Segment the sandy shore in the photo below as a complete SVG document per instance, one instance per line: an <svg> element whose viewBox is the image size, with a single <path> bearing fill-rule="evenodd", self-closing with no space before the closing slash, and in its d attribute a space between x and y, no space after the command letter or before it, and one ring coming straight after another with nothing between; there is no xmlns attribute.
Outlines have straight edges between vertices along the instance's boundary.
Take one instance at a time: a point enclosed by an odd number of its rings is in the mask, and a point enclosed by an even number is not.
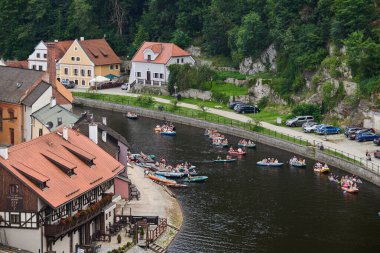
<svg viewBox="0 0 380 253"><path fill-rule="evenodd" d="M136 165L132 164L132 167L128 167L128 176L131 180L133 184L135 184L141 195L139 200L134 199L126 203L123 209L124 215L129 215L130 213L134 216L157 216L168 219L168 224L179 229L182 226L183 218L182 210L177 200L169 194L169 192L162 186L152 181L148 178L144 177L144 169ZM177 233L177 230L168 227L167 231L155 242L163 248L167 248ZM117 211L119 215L123 211L120 207Z"/></svg>

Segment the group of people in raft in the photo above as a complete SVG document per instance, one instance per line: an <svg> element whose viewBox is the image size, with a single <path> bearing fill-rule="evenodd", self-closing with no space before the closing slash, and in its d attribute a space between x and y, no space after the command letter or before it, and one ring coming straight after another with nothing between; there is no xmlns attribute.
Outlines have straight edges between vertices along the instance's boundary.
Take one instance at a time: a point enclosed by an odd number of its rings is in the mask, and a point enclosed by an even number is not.
<svg viewBox="0 0 380 253"><path fill-rule="evenodd" d="M350 192L354 192L354 193L359 191L359 189L357 185L357 183L362 183L362 182L358 177L354 175L350 176L342 176L340 180L338 175L335 175L331 173L331 175L329 175L329 180L340 184L342 190Z"/></svg>
<svg viewBox="0 0 380 253"><path fill-rule="evenodd" d="M189 172L189 168L193 167L191 163L186 161L187 162L177 164L175 167L171 166L172 165L167 165L166 161L163 157L160 161L155 163L155 166L161 168L159 169L164 170L172 172L182 172L179 170L184 170L183 172L186 174L190 173Z"/></svg>
<svg viewBox="0 0 380 253"><path fill-rule="evenodd" d="M305 159L300 159L302 158L298 159L295 155L294 157L290 159L290 164L293 164L306 165Z"/></svg>
<svg viewBox="0 0 380 253"><path fill-rule="evenodd" d="M161 125L157 125L155 128L156 131L166 132L170 131L174 131L176 130L174 124L171 122L164 122L164 124L160 126Z"/></svg>
<svg viewBox="0 0 380 253"><path fill-rule="evenodd" d="M242 139L237 143L240 145L246 146L246 145L250 146L248 145L252 145L255 143L253 141L244 139Z"/></svg>

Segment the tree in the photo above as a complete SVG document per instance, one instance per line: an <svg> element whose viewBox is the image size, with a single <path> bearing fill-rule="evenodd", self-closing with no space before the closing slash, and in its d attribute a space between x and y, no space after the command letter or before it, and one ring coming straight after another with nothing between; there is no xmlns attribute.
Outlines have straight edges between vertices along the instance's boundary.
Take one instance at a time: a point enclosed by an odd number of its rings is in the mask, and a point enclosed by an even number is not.
<svg viewBox="0 0 380 253"><path fill-rule="evenodd" d="M68 14L67 33L72 35L74 37L87 36L91 37L95 36L99 34L98 29L92 18L93 13L92 10L92 6L85 0L72 0L70 5Z"/></svg>
<svg viewBox="0 0 380 253"><path fill-rule="evenodd" d="M185 48L189 46L191 39L186 33L178 29L173 33L171 42L176 44L177 45L183 48Z"/></svg>

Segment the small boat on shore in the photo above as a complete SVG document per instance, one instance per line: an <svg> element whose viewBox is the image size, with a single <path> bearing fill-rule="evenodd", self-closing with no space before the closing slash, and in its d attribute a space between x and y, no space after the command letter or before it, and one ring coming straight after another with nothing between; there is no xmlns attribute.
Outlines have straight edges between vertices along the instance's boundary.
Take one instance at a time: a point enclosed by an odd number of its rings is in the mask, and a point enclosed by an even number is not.
<svg viewBox="0 0 380 253"><path fill-rule="evenodd" d="M138 119L138 115L134 113L128 112L127 113L125 116L129 119L135 120Z"/></svg>
<svg viewBox="0 0 380 253"><path fill-rule="evenodd" d="M188 175L192 176L196 176L197 174L197 173L195 169L190 167L188 170L188 173L186 173L186 169L185 168L181 168L180 167L179 172L184 173L184 176L188 176Z"/></svg>
<svg viewBox="0 0 380 253"><path fill-rule="evenodd" d="M185 176L185 173L179 172L172 172L162 171L158 171L154 173L156 174L155 175L163 176L167 178L181 178Z"/></svg>
<svg viewBox="0 0 380 253"><path fill-rule="evenodd" d="M176 135L176 131L163 131L159 133L162 135L175 136Z"/></svg>
<svg viewBox="0 0 380 253"><path fill-rule="evenodd" d="M190 186L185 184L180 184L176 183L178 184L171 184L167 185L168 187L175 188L186 188Z"/></svg>
<svg viewBox="0 0 380 253"><path fill-rule="evenodd" d="M152 180L154 181L163 183L167 185L173 185L177 184L177 182L173 180L167 179L165 177L152 175L153 174L148 174L148 177Z"/></svg>
<svg viewBox="0 0 380 253"><path fill-rule="evenodd" d="M263 166L276 167L280 167L284 165L284 163L276 162L278 163L274 162L273 163L271 162L266 162L260 161L256 163L259 166Z"/></svg>
<svg viewBox="0 0 380 253"><path fill-rule="evenodd" d="M184 179L184 182L193 183L198 183L206 181L209 178L206 176L195 176L193 177L189 177Z"/></svg>
<svg viewBox="0 0 380 253"><path fill-rule="evenodd" d="M233 158L229 159L218 159L212 161L215 163L229 163L237 161L237 160L236 158Z"/></svg>

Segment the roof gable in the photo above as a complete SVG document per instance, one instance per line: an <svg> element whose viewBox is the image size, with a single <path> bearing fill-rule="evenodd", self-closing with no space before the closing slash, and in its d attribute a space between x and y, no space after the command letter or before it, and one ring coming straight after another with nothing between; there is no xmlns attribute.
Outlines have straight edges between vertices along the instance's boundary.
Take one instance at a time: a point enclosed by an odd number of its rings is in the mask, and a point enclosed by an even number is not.
<svg viewBox="0 0 380 253"><path fill-rule="evenodd" d="M118 64L122 63L120 59L113 50L105 39L103 38L104 39L82 40L77 42L82 46L82 47L88 56L91 60L96 66L101 65Z"/></svg>
<svg viewBox="0 0 380 253"><path fill-rule="evenodd" d="M89 66L90 65L94 65L90 58L80 44L78 40L75 40L70 46L67 50L66 52L59 61L60 64L64 64L81 65L85 65ZM77 56L78 58L79 56L80 60L81 61L76 61ZM74 61L73 62L72 57L74 57Z"/></svg>

